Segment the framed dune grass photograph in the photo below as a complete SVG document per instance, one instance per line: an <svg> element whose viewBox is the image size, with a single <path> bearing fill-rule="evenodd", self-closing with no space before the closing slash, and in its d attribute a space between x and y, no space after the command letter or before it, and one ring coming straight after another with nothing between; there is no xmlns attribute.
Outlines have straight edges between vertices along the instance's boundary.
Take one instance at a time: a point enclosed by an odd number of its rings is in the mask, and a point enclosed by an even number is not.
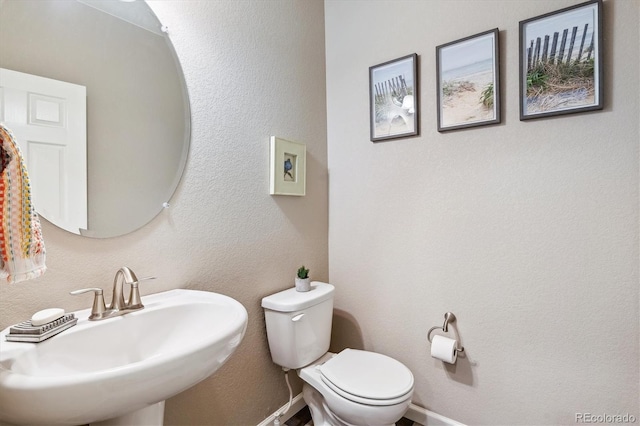
<svg viewBox="0 0 640 426"><path fill-rule="evenodd" d="M497 28L454 41L436 47L437 101L438 132L501 123L499 63L499 30Z"/></svg>
<svg viewBox="0 0 640 426"><path fill-rule="evenodd" d="M372 142L417 135L419 131L418 84L417 63L418 55L414 53L403 57L370 67L369 72L370 114L370 138Z"/></svg>
<svg viewBox="0 0 640 426"><path fill-rule="evenodd" d="M603 59L602 0L593 0L525 20L519 23L520 95L520 120L603 109Z"/></svg>

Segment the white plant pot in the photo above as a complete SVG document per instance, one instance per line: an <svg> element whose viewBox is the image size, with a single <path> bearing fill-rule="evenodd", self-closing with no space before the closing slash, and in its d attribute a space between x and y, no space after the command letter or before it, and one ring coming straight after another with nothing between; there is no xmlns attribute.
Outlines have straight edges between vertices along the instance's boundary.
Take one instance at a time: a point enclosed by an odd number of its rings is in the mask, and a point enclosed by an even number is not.
<svg viewBox="0 0 640 426"><path fill-rule="evenodd" d="M297 291L301 292L305 292L310 291L311 287L311 280L312 279L308 278L303 279L296 277L295 280L295 287Z"/></svg>

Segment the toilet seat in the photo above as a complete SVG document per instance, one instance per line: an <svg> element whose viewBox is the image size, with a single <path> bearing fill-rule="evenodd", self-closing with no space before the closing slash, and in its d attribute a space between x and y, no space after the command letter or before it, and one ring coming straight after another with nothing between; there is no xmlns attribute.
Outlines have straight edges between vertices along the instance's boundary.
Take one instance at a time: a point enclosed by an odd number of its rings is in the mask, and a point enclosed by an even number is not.
<svg viewBox="0 0 640 426"><path fill-rule="evenodd" d="M382 406L398 404L410 397L413 390L414 382L413 375L407 367L398 361L383 354L353 349L345 349L320 366L320 374L322 382L339 395L351 401L368 405Z"/></svg>

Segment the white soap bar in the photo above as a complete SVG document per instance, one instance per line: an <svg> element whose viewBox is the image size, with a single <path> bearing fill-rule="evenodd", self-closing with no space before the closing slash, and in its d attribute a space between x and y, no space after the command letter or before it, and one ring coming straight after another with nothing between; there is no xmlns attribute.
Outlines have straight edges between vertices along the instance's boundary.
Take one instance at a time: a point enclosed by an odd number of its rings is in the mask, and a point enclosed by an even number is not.
<svg viewBox="0 0 640 426"><path fill-rule="evenodd" d="M64 309L60 308L49 308L51 309L46 309L35 313L31 318L31 322L33 326L39 326L56 320L62 317L65 313Z"/></svg>

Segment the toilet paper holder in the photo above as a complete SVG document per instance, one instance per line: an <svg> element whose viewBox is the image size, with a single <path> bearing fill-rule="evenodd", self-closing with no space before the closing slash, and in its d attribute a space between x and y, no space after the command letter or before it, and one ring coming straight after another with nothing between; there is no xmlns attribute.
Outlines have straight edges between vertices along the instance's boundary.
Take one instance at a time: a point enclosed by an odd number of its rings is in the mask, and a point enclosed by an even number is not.
<svg viewBox="0 0 640 426"><path fill-rule="evenodd" d="M455 316L452 312L447 312L444 316L444 322L443 327L435 326L428 330L427 337L430 344L432 341L432 337L431 335L434 330L440 329L447 334L449 326L451 326L453 335L456 342L456 346L455 350L458 352L463 352L465 348L460 345L460 341L457 329L453 323L457 320Z"/></svg>

